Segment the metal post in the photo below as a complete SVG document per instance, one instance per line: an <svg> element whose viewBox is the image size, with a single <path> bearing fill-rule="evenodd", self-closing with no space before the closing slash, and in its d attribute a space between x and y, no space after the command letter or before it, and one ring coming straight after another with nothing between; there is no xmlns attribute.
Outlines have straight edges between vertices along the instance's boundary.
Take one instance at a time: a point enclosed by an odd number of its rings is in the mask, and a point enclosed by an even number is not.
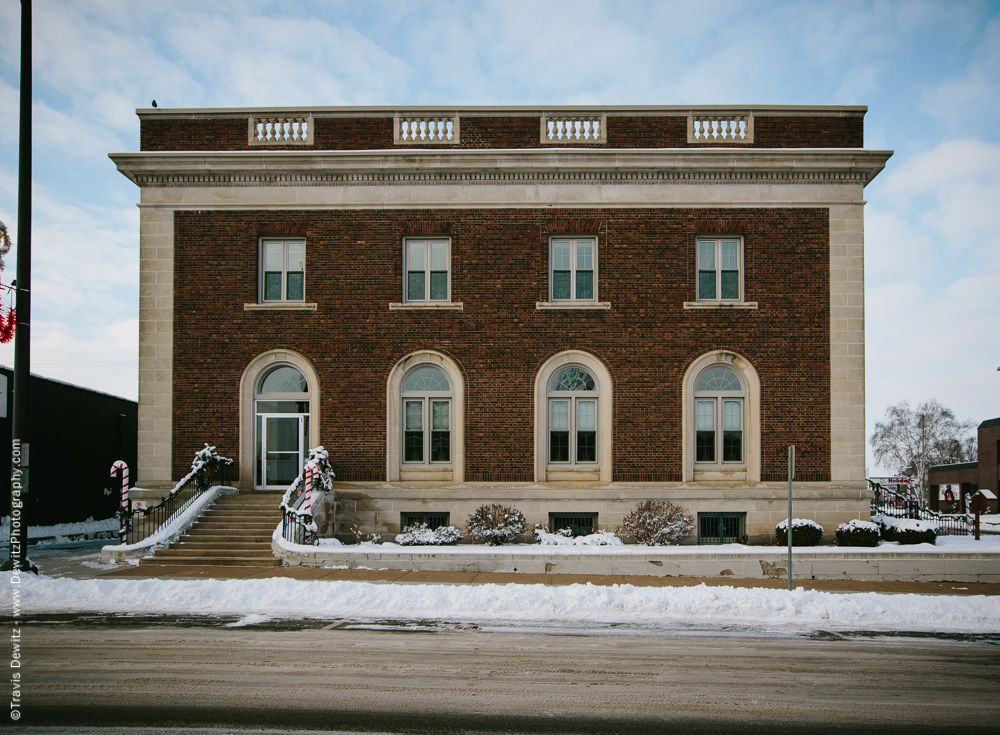
<svg viewBox="0 0 1000 735"><path fill-rule="evenodd" d="M788 511L787 532L788 554L787 568L788 584L788 590L792 592L793 586L792 566L793 530L792 520L793 514L793 501L792 486L795 469L795 446L791 445L788 449Z"/></svg>
<svg viewBox="0 0 1000 735"><path fill-rule="evenodd" d="M31 227L32 113L32 43L31 0L22 0L20 47L20 92L18 204L15 308L16 312L12 423L10 557L0 568L15 571L36 571L27 558L27 504L29 485L29 426Z"/></svg>

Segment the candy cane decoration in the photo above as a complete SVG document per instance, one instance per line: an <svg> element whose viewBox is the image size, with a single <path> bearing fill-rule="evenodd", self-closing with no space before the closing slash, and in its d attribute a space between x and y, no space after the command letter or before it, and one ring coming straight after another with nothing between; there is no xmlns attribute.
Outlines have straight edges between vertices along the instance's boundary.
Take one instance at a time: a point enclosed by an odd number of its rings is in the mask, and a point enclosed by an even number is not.
<svg viewBox="0 0 1000 735"><path fill-rule="evenodd" d="M311 508L313 497L313 484L319 473L318 467L314 461L308 461L305 467L305 487L306 497L304 501L302 510L311 516ZM313 533L317 531L314 521L311 521L309 525Z"/></svg>
<svg viewBox="0 0 1000 735"><path fill-rule="evenodd" d="M121 515L122 519L120 533L122 545L127 542L127 538L129 522L128 514L129 504L128 490L129 486L129 472L127 464L121 460L115 461L110 470L110 477L114 477L119 469L121 470L122 483L121 494Z"/></svg>
<svg viewBox="0 0 1000 735"><path fill-rule="evenodd" d="M969 534L974 535L974 515L971 506L972 496L966 492L965 496L966 504L966 511L965 511Z"/></svg>

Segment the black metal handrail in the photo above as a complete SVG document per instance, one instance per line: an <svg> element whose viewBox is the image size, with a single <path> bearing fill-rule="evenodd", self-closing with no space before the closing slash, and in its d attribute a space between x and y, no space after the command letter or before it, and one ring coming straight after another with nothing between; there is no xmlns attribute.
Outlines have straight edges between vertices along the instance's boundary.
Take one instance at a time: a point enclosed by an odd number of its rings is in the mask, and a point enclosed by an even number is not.
<svg viewBox="0 0 1000 735"><path fill-rule="evenodd" d="M228 485L230 469L233 463L231 459L217 455L214 447L206 443L205 448L196 453L191 472L179 481L167 496L156 505L132 511L130 499L129 508L125 512L127 516L127 533L122 543L129 544L137 543L147 538L160 528L170 523L188 508L191 503L205 491L216 485ZM185 498L180 496L193 488L195 493Z"/></svg>
<svg viewBox="0 0 1000 735"><path fill-rule="evenodd" d="M967 516L963 514L942 514L920 505L918 501L914 498L882 486L879 482L868 480L869 486L873 493L871 504L871 515L877 514L901 518L931 521L938 525L938 535L969 535Z"/></svg>

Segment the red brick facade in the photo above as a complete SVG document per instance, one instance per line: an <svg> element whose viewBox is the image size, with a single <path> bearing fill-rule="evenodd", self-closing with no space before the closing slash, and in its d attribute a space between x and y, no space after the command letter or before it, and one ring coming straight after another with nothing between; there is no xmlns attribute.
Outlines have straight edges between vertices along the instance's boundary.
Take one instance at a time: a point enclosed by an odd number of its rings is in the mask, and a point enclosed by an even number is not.
<svg viewBox="0 0 1000 735"><path fill-rule="evenodd" d="M240 380L249 361L268 350L289 349L308 357L318 373L321 392L322 439L340 479L381 480L386 470L386 385L391 368L410 352L431 349L448 355L463 369L465 384L465 470L470 481L531 481L533 477L533 381L541 364L555 353L572 349L592 353L606 365L614 381L613 474L620 481L681 481L682 381L685 370L700 355L719 348L737 353L754 365L761 382L761 480L785 479L785 447L796 444L799 480L830 480L830 241L828 208L725 209L512 209L176 211L174 215L173 475L182 476L202 441L214 441L223 455L238 457ZM389 311L389 303L402 301L402 237L421 232L447 233L451 239L452 301L464 303L462 311ZM598 237L598 297L612 305L607 311L545 311L534 305L548 298L549 236L586 233ZM686 310L683 303L695 301L695 237L715 233L739 234L744 238L745 300L758 302L757 310ZM295 233L306 238L306 301L318 303L317 311L244 311L244 303L257 302L259 237Z"/></svg>
<svg viewBox="0 0 1000 735"><path fill-rule="evenodd" d="M260 149L248 143L248 117L224 117L172 118L159 115L141 120L140 147L141 151L234 151ZM863 113L846 116L759 116L754 118L754 142L746 147L767 148L861 148L863 144ZM267 150L377 150L399 148L393 140L393 116L380 117L315 117L313 145L268 145ZM688 120L686 115L608 116L606 143L578 142L577 146L597 148L668 148L713 147L697 143L689 144L687 137ZM540 116L462 117L460 144L421 144L415 148L526 149L539 148Z"/></svg>

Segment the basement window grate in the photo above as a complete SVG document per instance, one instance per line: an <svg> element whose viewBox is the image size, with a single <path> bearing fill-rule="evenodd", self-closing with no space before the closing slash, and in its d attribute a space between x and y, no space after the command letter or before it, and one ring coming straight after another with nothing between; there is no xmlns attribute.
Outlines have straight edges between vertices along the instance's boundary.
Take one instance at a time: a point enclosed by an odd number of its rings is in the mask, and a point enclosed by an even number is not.
<svg viewBox="0 0 1000 735"><path fill-rule="evenodd" d="M734 513L710 512L708 513L698 513L698 544L716 544L747 543L746 528L746 513Z"/></svg>
<svg viewBox="0 0 1000 735"><path fill-rule="evenodd" d="M591 534L596 530L598 521L598 513L549 513L549 520L548 527L552 533L565 528L571 529L574 537Z"/></svg>
<svg viewBox="0 0 1000 735"><path fill-rule="evenodd" d="M412 525L420 523L425 523L430 530L434 530L440 527L446 527L450 525L450 513L446 512L430 513L408 512L404 512L400 514L400 528L404 529Z"/></svg>

